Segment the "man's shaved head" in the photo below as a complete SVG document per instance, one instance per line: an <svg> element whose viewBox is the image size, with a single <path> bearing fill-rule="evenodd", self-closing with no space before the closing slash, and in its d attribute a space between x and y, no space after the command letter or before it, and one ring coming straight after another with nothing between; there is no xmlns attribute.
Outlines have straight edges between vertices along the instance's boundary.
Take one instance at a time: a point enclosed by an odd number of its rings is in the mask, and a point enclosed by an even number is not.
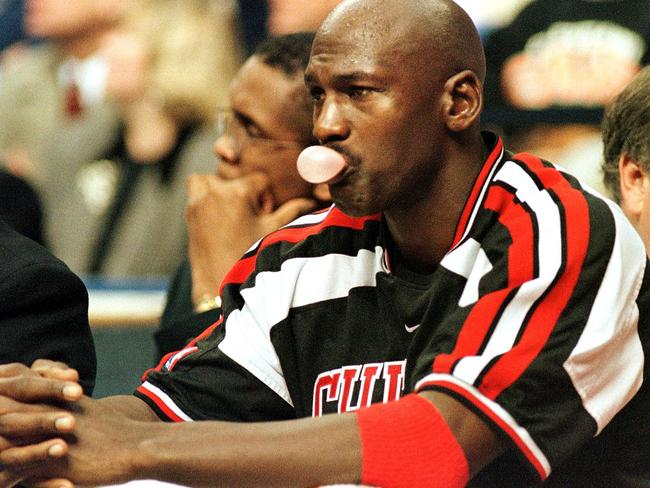
<svg viewBox="0 0 650 488"><path fill-rule="evenodd" d="M395 51L395 55L406 56L411 55L418 59L422 68L434 70L444 79L464 70L472 70L482 82L485 76L485 61L483 49L479 35L472 21L465 11L451 0L345 0L335 8L322 25L316 36L316 42L324 38L338 38L351 36L357 44L367 51L381 50L385 54ZM399 64L406 60L397 58L392 61ZM381 59L392 59L383 55Z"/></svg>

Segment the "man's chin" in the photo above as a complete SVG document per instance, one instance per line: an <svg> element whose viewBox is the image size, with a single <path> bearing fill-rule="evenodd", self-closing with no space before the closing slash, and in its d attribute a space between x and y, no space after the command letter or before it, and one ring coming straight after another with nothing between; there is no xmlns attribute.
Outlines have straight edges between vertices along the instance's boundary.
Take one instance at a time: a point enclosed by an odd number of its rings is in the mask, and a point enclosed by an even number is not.
<svg viewBox="0 0 650 488"><path fill-rule="evenodd" d="M345 203L334 198L334 202L337 208L347 215L351 217L359 218L373 215L377 213L377 211L373 211L363 206L353 204Z"/></svg>

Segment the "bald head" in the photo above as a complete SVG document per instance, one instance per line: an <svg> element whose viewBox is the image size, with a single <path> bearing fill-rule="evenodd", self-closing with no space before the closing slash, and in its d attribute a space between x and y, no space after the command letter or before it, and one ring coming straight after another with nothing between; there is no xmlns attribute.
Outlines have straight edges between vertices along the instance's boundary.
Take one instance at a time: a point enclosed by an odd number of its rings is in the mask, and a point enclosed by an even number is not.
<svg viewBox="0 0 650 488"><path fill-rule="evenodd" d="M472 21L463 9L451 0L345 0L335 8L322 25L315 40L352 38L355 43L374 55L381 53L377 58L389 63L403 64L409 58L417 61L417 68L427 70L421 76L428 72L444 79L464 70L473 71L481 81L485 76L485 59L480 37Z"/></svg>

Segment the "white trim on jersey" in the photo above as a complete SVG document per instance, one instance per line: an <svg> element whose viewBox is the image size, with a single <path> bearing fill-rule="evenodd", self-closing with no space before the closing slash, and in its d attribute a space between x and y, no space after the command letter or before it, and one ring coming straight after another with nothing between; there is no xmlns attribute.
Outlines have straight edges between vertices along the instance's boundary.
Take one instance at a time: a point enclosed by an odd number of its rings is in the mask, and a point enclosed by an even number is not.
<svg viewBox="0 0 650 488"><path fill-rule="evenodd" d="M484 199L487 191L492 182L494 174L499 169L500 163L505 153L505 149L502 145L500 152L488 174L484 182L476 201L476 203L473 208L462 235L457 244L457 245L463 242L472 228L476 217L482 207L481 203Z"/></svg>
<svg viewBox="0 0 650 488"><path fill-rule="evenodd" d="M481 278L494 268L488 257L481 247L480 243L472 238L468 238L444 257L439 265L463 277L467 280L461 296L457 306L464 307L472 304L479 300L479 286Z"/></svg>
<svg viewBox="0 0 650 488"><path fill-rule="evenodd" d="M468 396L472 399L474 404L478 404L481 411L485 412L488 411L494 414L503 423L509 427L508 434L515 437L513 440L518 444L522 444L526 446L530 454L534 456L536 460L545 472L546 478L551 473L551 467L549 461L525 428L521 427L511 415L503 408L499 404L480 393L478 389L451 375L435 373L432 373L418 380L413 391L417 392L425 386L433 384L451 384L466 393L462 396Z"/></svg>
<svg viewBox="0 0 650 488"><path fill-rule="evenodd" d="M160 400L172 411L179 417L185 421L193 421L193 419L183 412L167 394L163 391L151 383L147 381L141 384L141 387L149 391L153 394Z"/></svg>
<svg viewBox="0 0 650 488"><path fill-rule="evenodd" d="M495 181L501 181L515 189L517 198L528 206L534 214L539 228L537 247L539 263L539 276L522 284L511 301L507 305L480 355L462 358L456 365L453 372L455 376L473 385L485 368L495 358L511 349L520 333L530 309L552 284L562 266L562 226L558 208L547 191L539 189L536 183L522 167L511 161L506 161L495 177Z"/></svg>
<svg viewBox="0 0 650 488"><path fill-rule="evenodd" d="M333 254L309 258L293 258L282 263L280 271L264 271L256 275L254 286L240 291L245 303L241 310L232 310L225 323L225 337L218 347L221 351L254 375L288 403L293 406L277 353L270 339L270 333L273 326L287 318L290 309L324 301L347 297L352 288L367 286L376 286L376 273L383 270L383 249L377 245L374 251L361 249L356 256ZM341 269L350 270L346 273L341 273Z"/></svg>
<svg viewBox="0 0 650 488"><path fill-rule="evenodd" d="M609 263L580 339L563 366L569 375L577 392L581 396L583 405L597 423L599 433L640 388L643 380L644 355L637 328L639 312L635 300L642 284L645 264L639 267L636 263L645 263L645 250L641 240L620 210L608 201L616 226L616 240ZM622 321L615 323L610 317L621 317Z"/></svg>

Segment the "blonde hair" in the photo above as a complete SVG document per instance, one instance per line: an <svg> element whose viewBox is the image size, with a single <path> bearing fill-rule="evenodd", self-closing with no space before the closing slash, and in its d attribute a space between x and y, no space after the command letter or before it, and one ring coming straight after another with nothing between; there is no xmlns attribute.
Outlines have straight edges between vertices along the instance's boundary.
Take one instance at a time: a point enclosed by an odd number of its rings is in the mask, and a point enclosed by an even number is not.
<svg viewBox="0 0 650 488"><path fill-rule="evenodd" d="M227 104L229 84L242 62L242 56L236 24L236 7L233 0L131 0L124 17L124 26L143 36L150 51L149 95L157 98L169 115L182 122L209 122L213 117L217 107Z"/></svg>

